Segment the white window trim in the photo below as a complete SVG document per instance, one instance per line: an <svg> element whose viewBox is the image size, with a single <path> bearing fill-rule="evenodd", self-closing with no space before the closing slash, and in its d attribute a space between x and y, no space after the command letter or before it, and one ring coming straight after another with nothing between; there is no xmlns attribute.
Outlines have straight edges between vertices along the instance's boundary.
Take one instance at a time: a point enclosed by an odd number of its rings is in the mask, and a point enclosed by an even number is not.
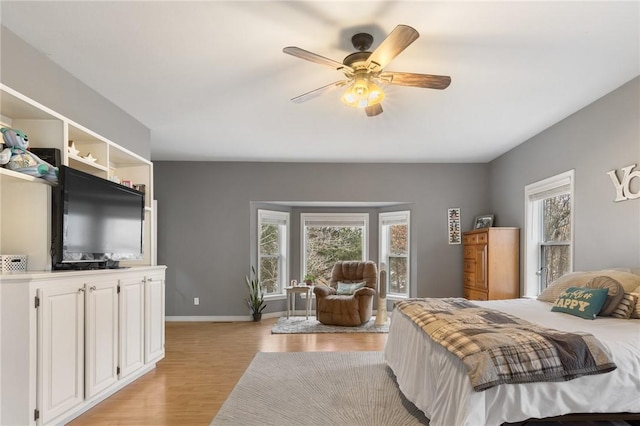
<svg viewBox="0 0 640 426"><path fill-rule="evenodd" d="M389 288L387 288L387 299L392 300L400 300L410 298L410 290L411 286L410 273L411 246L410 241L410 211L399 211L379 213L378 236L379 234L378 249L379 257L378 270L381 270L383 248L383 229L382 231L383 224L389 224L389 222L396 222L399 224L407 224L407 278L408 282L406 294L394 293L390 293ZM387 287L389 283L388 270L387 271Z"/></svg>
<svg viewBox="0 0 640 426"><path fill-rule="evenodd" d="M539 260L538 240L540 232L539 226L540 222L539 212L534 211L534 202L546 198L568 192L570 196L570 215L571 237L569 261L570 262L569 271L573 271L574 243L575 239L574 228L574 194L575 170L573 169L525 186L525 210L524 275L524 297L536 297L539 292L538 264Z"/></svg>
<svg viewBox="0 0 640 426"><path fill-rule="evenodd" d="M358 223L363 222L364 226L363 239L362 261L366 261L368 258L368 244L369 222L369 213L300 213L301 256L300 281L306 275L306 258L307 240L305 230L306 222L324 222L322 221L332 222L353 223L352 227Z"/></svg>
<svg viewBox="0 0 640 426"><path fill-rule="evenodd" d="M281 240L279 245L281 249L280 276L280 292L267 294L263 295L265 300L269 300L282 299L286 297L286 292L285 288L289 283L290 257L290 213L271 210L258 209L257 236L257 273L259 276L260 270L260 263L261 259L260 252L260 246L261 224L266 223L281 225L285 225L285 235L280 235Z"/></svg>

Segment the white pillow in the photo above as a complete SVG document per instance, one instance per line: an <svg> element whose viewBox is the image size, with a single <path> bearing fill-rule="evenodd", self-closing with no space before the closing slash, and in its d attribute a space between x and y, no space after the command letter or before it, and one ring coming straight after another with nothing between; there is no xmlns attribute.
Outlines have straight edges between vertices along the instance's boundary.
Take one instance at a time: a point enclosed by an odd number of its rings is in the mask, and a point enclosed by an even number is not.
<svg viewBox="0 0 640 426"><path fill-rule="evenodd" d="M352 295L356 292L355 291L365 286L365 282L350 283L338 282L336 295Z"/></svg>

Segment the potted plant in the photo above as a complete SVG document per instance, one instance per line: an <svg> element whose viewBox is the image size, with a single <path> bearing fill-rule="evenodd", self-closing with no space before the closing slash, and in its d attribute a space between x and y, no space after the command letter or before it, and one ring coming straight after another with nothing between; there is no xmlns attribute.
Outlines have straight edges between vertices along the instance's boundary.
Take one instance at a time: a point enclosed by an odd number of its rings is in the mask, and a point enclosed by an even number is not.
<svg viewBox="0 0 640 426"><path fill-rule="evenodd" d="M312 285L312 284L316 277L312 274L309 274L309 273L305 275L303 280L305 283L305 284L309 286Z"/></svg>
<svg viewBox="0 0 640 426"><path fill-rule="evenodd" d="M252 265L252 274L254 278L250 278L247 276L245 276L246 283L249 288L249 296L246 301L252 313L254 322L260 321L262 316L262 312L266 306L266 304L264 301L264 297L261 286L256 276L256 272L254 267Z"/></svg>

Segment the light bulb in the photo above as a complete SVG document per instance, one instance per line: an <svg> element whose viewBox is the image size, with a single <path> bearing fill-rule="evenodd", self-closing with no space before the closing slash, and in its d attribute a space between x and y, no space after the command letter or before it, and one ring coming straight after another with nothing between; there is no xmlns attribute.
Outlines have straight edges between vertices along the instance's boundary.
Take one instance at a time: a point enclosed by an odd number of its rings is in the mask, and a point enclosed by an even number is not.
<svg viewBox="0 0 640 426"><path fill-rule="evenodd" d="M370 82L368 78L358 78L344 93L341 99L347 105L354 107L364 108L381 102L384 97L384 93L380 87L374 83Z"/></svg>

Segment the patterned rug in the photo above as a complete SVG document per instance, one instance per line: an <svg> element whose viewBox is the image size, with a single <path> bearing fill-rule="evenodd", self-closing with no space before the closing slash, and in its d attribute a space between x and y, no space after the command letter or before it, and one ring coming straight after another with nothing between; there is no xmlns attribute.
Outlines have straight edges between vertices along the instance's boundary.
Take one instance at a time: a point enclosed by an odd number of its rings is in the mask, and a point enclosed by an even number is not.
<svg viewBox="0 0 640 426"><path fill-rule="evenodd" d="M265 425L290 426L319 426L336 425L363 426L428 425L428 421L422 412L406 399L399 390L390 371L384 361L382 352L311 352L269 353L259 352L253 360L213 420L210 426L261 426Z"/></svg>
<svg viewBox="0 0 640 426"><path fill-rule="evenodd" d="M389 329L389 320L386 325L375 326L375 317L373 317L366 323L357 327L349 327L325 325L321 323L313 317L310 316L308 320L303 316L292 317L288 319L285 317L280 317L276 323L272 328L272 334L286 334L341 333L388 333Z"/></svg>
<svg viewBox="0 0 640 426"><path fill-rule="evenodd" d="M329 425L354 426L412 426L429 425L429 421L420 410L403 396L398 387L395 377L384 361L383 352L303 352L275 353L258 352L209 426L325 426ZM637 422L611 421L566 421L560 422L544 421L529 423L534 426L635 426Z"/></svg>

